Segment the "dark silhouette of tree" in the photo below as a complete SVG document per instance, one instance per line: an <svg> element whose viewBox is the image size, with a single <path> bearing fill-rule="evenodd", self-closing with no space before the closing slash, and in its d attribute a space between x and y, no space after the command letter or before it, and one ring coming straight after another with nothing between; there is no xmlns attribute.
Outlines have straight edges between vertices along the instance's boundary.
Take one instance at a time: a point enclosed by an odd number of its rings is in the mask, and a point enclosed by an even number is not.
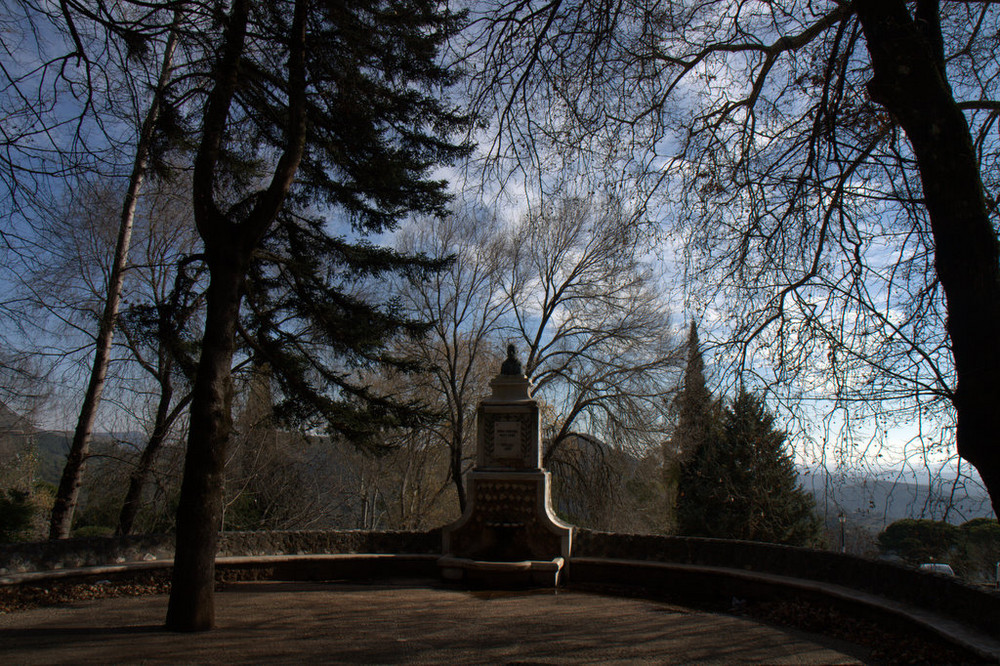
<svg viewBox="0 0 1000 666"><path fill-rule="evenodd" d="M372 246L330 237L324 220L309 214L318 207L340 210L358 233L376 233L392 229L409 210L441 214L447 199L442 181L430 179L431 168L467 152L446 138L466 120L435 96L453 77L439 64L438 51L457 27L459 18L430 1L323 3L237 0L230 5L205 43L217 44L199 121L200 135L194 166L194 211L210 277L200 360L194 380L188 445L178 510L176 552L166 626L174 630L206 630L214 624L214 561L223 503L222 475L232 424L232 369L244 292L263 293L263 280L281 268L276 280L293 280L303 296L293 304L307 310L329 343L324 352L360 365L374 362L379 345L395 325L365 301L364 295L341 290L335 266L364 275L368 258L382 259L377 269L404 264ZM315 403L344 430L364 429L364 415L390 410L392 404L351 383L346 362L339 374L312 366L335 394ZM274 344L282 341L282 331L294 329L298 321L269 318L265 307L252 311ZM257 341L275 371L285 359L271 359L281 348ZM267 243L283 238L282 248ZM307 377L306 369L289 377Z"/></svg>
<svg viewBox="0 0 1000 666"><path fill-rule="evenodd" d="M30 528L35 509L30 500L30 492L11 488L0 489L0 543L7 543L15 541L22 537Z"/></svg>
<svg viewBox="0 0 1000 666"><path fill-rule="evenodd" d="M1000 546L1000 527L995 519L989 518L977 518L956 526L945 521L906 519L898 520L887 526L878 536L878 546L882 553L898 556L911 565L934 563L949 564L957 574L967 581L982 584L995 584L997 553Z"/></svg>
<svg viewBox="0 0 1000 666"><path fill-rule="evenodd" d="M681 387L673 403L676 414L676 424L671 437L664 445L663 466L668 520L673 524L667 525L668 531L676 531L677 505L681 469L694 453L709 446L720 437L721 409L708 388L704 374L704 362L699 342L696 323L691 321L686 343L687 361Z"/></svg>
<svg viewBox="0 0 1000 666"><path fill-rule="evenodd" d="M996 574L997 554L1000 550L1000 524L994 519L978 518L966 522L959 526L959 549L953 561L958 574L973 582L996 585L997 581Z"/></svg>
<svg viewBox="0 0 1000 666"><path fill-rule="evenodd" d="M678 509L680 533L685 535L750 540L805 546L818 546L821 536L820 521L814 513L814 502L811 496L798 485L794 464L785 445L785 433L775 428L774 417L761 399L741 389L724 414L720 437L703 443L682 468Z"/></svg>

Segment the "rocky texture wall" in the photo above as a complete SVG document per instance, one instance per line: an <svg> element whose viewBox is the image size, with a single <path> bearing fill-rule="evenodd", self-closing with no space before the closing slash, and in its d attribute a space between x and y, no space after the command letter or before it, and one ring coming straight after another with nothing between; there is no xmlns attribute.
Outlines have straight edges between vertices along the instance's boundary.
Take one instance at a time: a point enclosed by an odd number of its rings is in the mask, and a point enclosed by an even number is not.
<svg viewBox="0 0 1000 666"><path fill-rule="evenodd" d="M867 592L934 611L982 628L995 636L1000 635L1000 594L966 584L956 578L925 572L886 562L875 561L834 552L754 542L702 538L615 534L576 529L574 536L573 557L607 558L664 562L729 568L825 582Z"/></svg>
<svg viewBox="0 0 1000 666"><path fill-rule="evenodd" d="M220 536L219 556L248 556L335 553L394 553L427 554L441 553L441 531L421 532L316 531L282 531L278 532L226 532ZM0 545L0 575L156 560L172 559L174 546L173 535L142 535L125 537L96 537L21 544Z"/></svg>

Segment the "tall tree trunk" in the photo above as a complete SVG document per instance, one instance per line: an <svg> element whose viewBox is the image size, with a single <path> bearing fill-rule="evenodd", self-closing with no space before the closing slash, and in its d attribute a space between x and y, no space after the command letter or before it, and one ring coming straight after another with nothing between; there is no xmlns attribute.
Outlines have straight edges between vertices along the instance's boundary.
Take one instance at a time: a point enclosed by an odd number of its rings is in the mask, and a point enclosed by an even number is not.
<svg viewBox="0 0 1000 666"><path fill-rule="evenodd" d="M455 486L460 512L464 513L466 507L467 501L466 489L462 472L462 460L463 456L461 443L457 446L452 448L451 455L451 473Z"/></svg>
<svg viewBox="0 0 1000 666"><path fill-rule="evenodd" d="M165 382L161 382L161 387L154 428L149 440L143 450L135 470L130 474L129 485L119 516L116 534L122 536L130 534L136 517L141 500L142 490L154 460L166 438L168 426L167 419L169 411L169 404L172 397L172 388L167 377Z"/></svg>
<svg viewBox="0 0 1000 666"><path fill-rule="evenodd" d="M1000 515L1000 316L1000 245L987 211L976 154L967 121L956 102L945 73L936 0L918 0L915 21L903 0L859 0L857 7L875 74L868 85L871 98L889 110L903 127L916 155L934 240L936 270L947 300L947 331L950 337L957 383L952 400L957 414L957 442L959 454L975 466L989 491L995 512Z"/></svg>
<svg viewBox="0 0 1000 666"><path fill-rule="evenodd" d="M243 284L252 254L272 224L284 202L304 153L306 138L306 21L308 0L296 0L289 35L288 92L288 121L284 146L267 189L259 192L252 210L239 222L232 221L216 204L217 167L221 156L230 109L240 78L240 61L243 57L251 4L250 0L235 0L231 7L203 118L202 137L195 160L193 198L196 225L205 245L210 281L206 303L206 321L200 359L193 388L188 443L177 520L175 556L166 628L176 631L203 631L214 627L214 563L223 511L223 476L226 452L232 428L232 365Z"/></svg>
<svg viewBox="0 0 1000 666"><path fill-rule="evenodd" d="M163 93L171 74L173 55L178 41L177 30L181 14L176 11L173 26L166 45L158 83L141 128L128 189L124 198L119 223L119 230L104 309L101 317L92 369L70 449L57 492L51 516L49 539L63 539L69 536L82 482L90 441L98 407L102 396L111 354L114 331L119 309L137 201L147 170L155 126L161 109Z"/></svg>
<svg viewBox="0 0 1000 666"><path fill-rule="evenodd" d="M246 270L246 260L232 255L228 261L218 261L210 267L212 276L207 296L207 316L200 360L192 393L189 434L179 506L177 511L176 544L172 584L166 621L166 628L177 631L202 631L214 627L214 566L223 507L223 477L227 447L232 427L231 401L233 389L231 371L242 286Z"/></svg>

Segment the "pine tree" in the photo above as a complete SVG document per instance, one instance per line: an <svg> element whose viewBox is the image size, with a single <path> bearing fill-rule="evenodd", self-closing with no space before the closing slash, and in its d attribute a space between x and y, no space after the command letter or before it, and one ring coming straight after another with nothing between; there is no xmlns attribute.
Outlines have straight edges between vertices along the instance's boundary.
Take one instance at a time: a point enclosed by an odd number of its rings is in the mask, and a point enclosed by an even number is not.
<svg viewBox="0 0 1000 666"><path fill-rule="evenodd" d="M378 349L388 336L407 327L388 307L367 304L355 280L422 263L330 236L331 218L350 224L355 237L392 230L409 211L443 214L448 200L444 182L430 177L437 166L468 153L467 147L450 142L451 133L466 127L466 118L442 101L441 91L455 79L438 56L462 19L433 0L349 0L333 3L234 0L205 32L203 42L214 49L212 72L193 95L205 94L196 120L199 135L194 163L194 212L209 275L201 353L193 386L188 444L178 510L174 570L166 624L171 630L202 631L214 625L214 562L223 502L221 481L232 425L232 369L238 338L247 339L240 309L248 302L258 331L255 351L277 372L284 367L288 389L312 397L312 405L330 418L332 429L359 430L368 416L392 415L393 404L348 380L357 368L383 359ZM277 311L267 293L287 296ZM323 367L315 359L334 362Z"/></svg>
<svg viewBox="0 0 1000 666"><path fill-rule="evenodd" d="M814 512L814 500L797 484L794 465L785 445L786 433L775 428L774 417L760 398L742 389L724 414L720 437L701 446L682 470L680 485L679 516L681 533L686 535L749 540L806 546L818 545L820 541L820 523Z"/></svg>

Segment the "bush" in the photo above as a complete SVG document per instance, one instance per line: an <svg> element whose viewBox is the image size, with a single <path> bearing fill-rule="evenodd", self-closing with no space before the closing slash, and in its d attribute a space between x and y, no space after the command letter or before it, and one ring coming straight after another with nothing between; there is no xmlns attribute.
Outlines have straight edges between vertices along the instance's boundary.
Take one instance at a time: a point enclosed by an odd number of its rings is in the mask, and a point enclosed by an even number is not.
<svg viewBox="0 0 1000 666"><path fill-rule="evenodd" d="M1000 523L994 519L984 518L977 518L962 524L959 528L960 541L955 562L956 569L963 578L978 583L996 583L997 563L1000 559Z"/></svg>
<svg viewBox="0 0 1000 666"><path fill-rule="evenodd" d="M7 543L24 539L32 526L35 508L31 502L29 492L15 489L9 489L4 493L0 493L0 542Z"/></svg>
<svg viewBox="0 0 1000 666"><path fill-rule="evenodd" d="M901 557L908 563L914 565L936 561L943 562L949 561L960 540L959 527L941 521L908 519L903 519L890 524L878 537L879 546L883 553L893 553Z"/></svg>

